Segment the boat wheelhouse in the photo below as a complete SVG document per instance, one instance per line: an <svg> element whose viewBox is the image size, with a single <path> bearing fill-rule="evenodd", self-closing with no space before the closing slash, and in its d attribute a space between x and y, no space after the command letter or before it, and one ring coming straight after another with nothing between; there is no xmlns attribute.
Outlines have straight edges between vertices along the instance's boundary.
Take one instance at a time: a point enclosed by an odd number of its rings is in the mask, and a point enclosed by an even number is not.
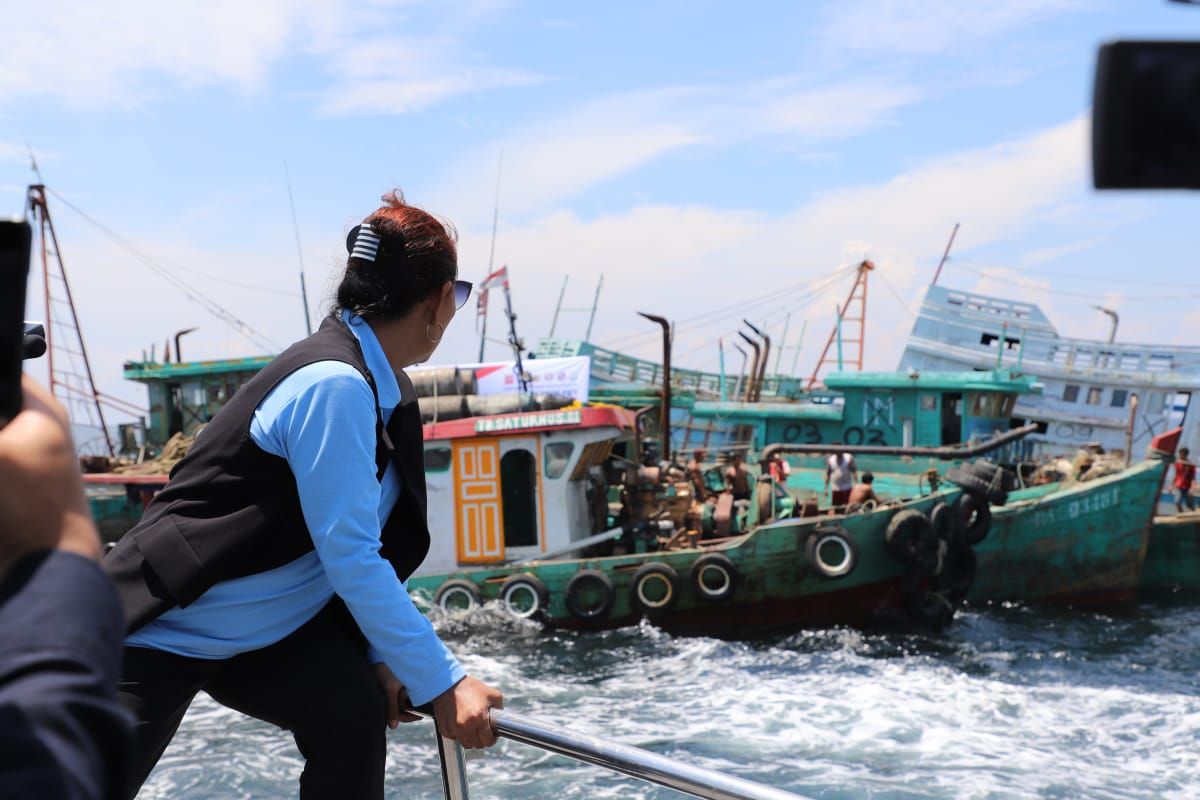
<svg viewBox="0 0 1200 800"><path fill-rule="evenodd" d="M603 471L609 459L635 458L635 413L612 407L570 407L558 410L485 416L426 424L424 428L429 527L438 532L418 574L442 573L533 558L555 551L610 527L607 485Z"/></svg>

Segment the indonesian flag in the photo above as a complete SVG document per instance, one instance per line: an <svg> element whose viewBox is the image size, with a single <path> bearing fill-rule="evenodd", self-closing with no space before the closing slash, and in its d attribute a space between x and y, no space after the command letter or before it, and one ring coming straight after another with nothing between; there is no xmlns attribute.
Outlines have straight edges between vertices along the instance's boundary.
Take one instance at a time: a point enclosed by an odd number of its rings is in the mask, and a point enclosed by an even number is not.
<svg viewBox="0 0 1200 800"><path fill-rule="evenodd" d="M490 274L476 287L477 295L477 316L481 317L486 315L488 289L495 287L499 287L508 288L507 266L505 265Z"/></svg>

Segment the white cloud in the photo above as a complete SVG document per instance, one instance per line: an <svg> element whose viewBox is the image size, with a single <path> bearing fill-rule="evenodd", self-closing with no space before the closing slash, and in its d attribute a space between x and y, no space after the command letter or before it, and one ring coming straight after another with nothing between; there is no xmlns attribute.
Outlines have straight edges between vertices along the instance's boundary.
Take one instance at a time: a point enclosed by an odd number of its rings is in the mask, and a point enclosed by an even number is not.
<svg viewBox="0 0 1200 800"><path fill-rule="evenodd" d="M330 55L327 68L334 78L334 86L322 93L322 111L334 115L360 113L403 113L421 110L453 95L492 89L530 85L542 81L543 77L525 71L470 63L454 39L447 37L421 39L388 36L356 37L339 45Z"/></svg>
<svg viewBox="0 0 1200 800"><path fill-rule="evenodd" d="M291 31L305 13L307 4L270 0L248 4L234 0L179 0L169 3L141 0L113 4L52 1L43 3L14 5L5 11L5 25L0 31L0 100L29 94L50 95L77 107L136 102L153 93L155 80L165 78L181 86L228 85L243 91L260 87L272 62L281 55Z"/></svg>
<svg viewBox="0 0 1200 800"><path fill-rule="evenodd" d="M497 153L502 151L505 180L502 203L506 216L548 211L559 201L674 152L702 146L724 147L748 140L777 141L793 149L846 138L890 122L894 111L921 98L916 87L890 80L852 80L817 86L792 76L733 85L671 87L618 94L587 102L565 113L533 121L511 135L489 144L461 162L441 184L437 206L456 209L468 219L490 218L490 192L481 192L481 176L494 176Z"/></svg>
<svg viewBox="0 0 1200 800"><path fill-rule="evenodd" d="M1022 264L1027 266L1054 261L1066 255L1073 253L1091 249L1105 241L1105 237L1090 237L1062 244L1028 251L1022 258Z"/></svg>
<svg viewBox="0 0 1200 800"><path fill-rule="evenodd" d="M754 211L695 207L646 207L586 220L567 212L552 212L525 224L501 227L497 263L509 263L522 332L531 341L547 330L564 273L573 276L567 306L582 306L601 271L605 280L595 338L602 343L624 332L638 333L646 327L633 313L634 309L662 313L683 320L706 311L726 317L705 327L681 326L677 343L680 351L696 350L692 364L715 364L715 337L730 334L741 317L736 303L765 294L767 299L745 311L753 321L766 321L777 336L789 311L793 312L789 338L796 337L802 317L809 323L802 363L810 367L833 324L834 307L851 288L848 277L818 297L806 297L805 287L835 269L869 257L878 265L868 311L868 364L876 368L893 368L909 332L912 317L881 283L885 280L914 309L954 222L964 223L955 248L962 251L1020 234L1060 204L1078 201L1086 185L1086 120L1077 119L1011 142L931 160L887 181L824 193L785 214L769 215ZM486 264L489 236L483 226L464 234L460 255L462 264ZM469 321L454 325L442 360L464 357L475 347ZM582 336L583 320L559 320L560 334ZM642 354L653 357L657 348L651 329L639 342ZM1012 294L1012 285L995 284L998 293Z"/></svg>
<svg viewBox="0 0 1200 800"><path fill-rule="evenodd" d="M981 41L998 37L1036 21L1080 6L1080 0L1005 0L1001 2L964 2L960 0L923 0L919 3L902 0L853 0L833 4L834 10L829 16L823 36L830 48L861 53L894 53L909 55L973 54Z"/></svg>
<svg viewBox="0 0 1200 800"><path fill-rule="evenodd" d="M322 109L331 113L401 113L423 109L454 94L530 83L538 78L519 70L494 67L466 54L461 39L499 6L486 1L452 9L426 9L435 19L421 28L435 31L426 37L398 36L391 32L407 25L411 4L380 1L359 5L342 0L180 0L168 3L151 0L130 0L114 5L74 0L52 0L39 4L20 4L5 10L5 24L0 30L0 103L24 96L52 97L73 107L132 106L179 88L218 86L241 92L262 92L275 68L287 58L301 56L316 58L333 83L314 92Z"/></svg>

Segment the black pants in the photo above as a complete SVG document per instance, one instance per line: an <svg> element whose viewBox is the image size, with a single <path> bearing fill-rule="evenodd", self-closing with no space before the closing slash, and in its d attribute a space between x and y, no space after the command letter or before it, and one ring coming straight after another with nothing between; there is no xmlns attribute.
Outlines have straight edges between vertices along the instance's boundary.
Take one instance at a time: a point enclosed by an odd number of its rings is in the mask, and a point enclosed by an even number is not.
<svg viewBox="0 0 1200 800"><path fill-rule="evenodd" d="M127 647L119 697L138 718L130 791L136 793L166 748L197 691L204 690L221 704L290 731L306 763L300 778L300 796L306 800L321 798L383 798L387 704L366 655L366 644L348 622L344 607L337 599L300 629L274 645L225 660L196 659L144 648Z"/></svg>

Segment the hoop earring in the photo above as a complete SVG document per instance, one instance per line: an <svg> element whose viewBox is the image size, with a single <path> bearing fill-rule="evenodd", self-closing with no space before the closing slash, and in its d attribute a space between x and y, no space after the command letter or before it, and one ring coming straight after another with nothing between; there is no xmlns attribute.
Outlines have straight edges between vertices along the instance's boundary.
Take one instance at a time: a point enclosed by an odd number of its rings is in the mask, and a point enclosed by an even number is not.
<svg viewBox="0 0 1200 800"><path fill-rule="evenodd" d="M435 321L426 325L426 333L427 337L431 343L435 344L439 343L444 333L444 326L440 323ZM438 329L438 333L436 337L432 334L430 329L436 325Z"/></svg>

